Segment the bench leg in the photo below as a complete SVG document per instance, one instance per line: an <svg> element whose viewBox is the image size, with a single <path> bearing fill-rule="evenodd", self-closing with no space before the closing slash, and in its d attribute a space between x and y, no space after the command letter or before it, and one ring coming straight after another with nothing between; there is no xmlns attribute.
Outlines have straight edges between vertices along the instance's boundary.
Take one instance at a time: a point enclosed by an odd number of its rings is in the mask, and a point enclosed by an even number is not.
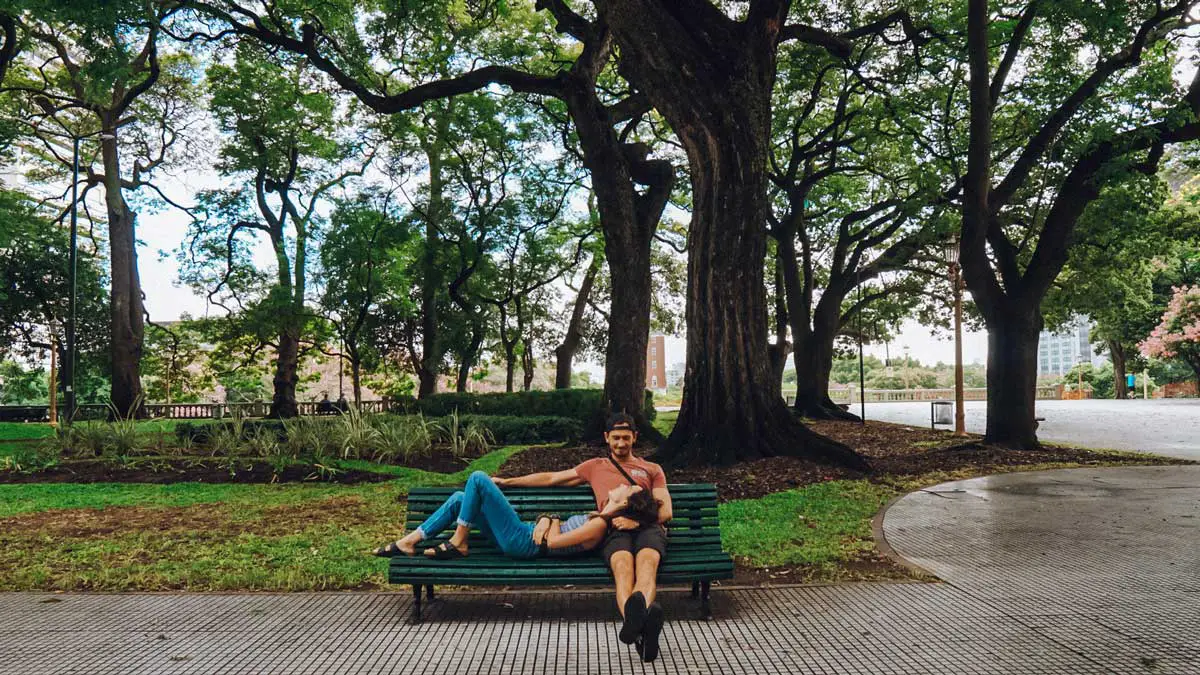
<svg viewBox="0 0 1200 675"><path fill-rule="evenodd" d="M693 581L691 590L691 594L692 598L698 598L700 594L700 581Z"/></svg>
<svg viewBox="0 0 1200 675"><path fill-rule="evenodd" d="M421 585L413 584L413 596L414 600L413 609L413 622L418 624L421 620Z"/></svg>
<svg viewBox="0 0 1200 675"><path fill-rule="evenodd" d="M710 590L711 582L705 581L701 583L701 618L704 620L711 620L712 616L710 602Z"/></svg>
<svg viewBox="0 0 1200 675"><path fill-rule="evenodd" d="M434 592L434 585L425 585L426 596L426 600L431 602L435 599Z"/></svg>

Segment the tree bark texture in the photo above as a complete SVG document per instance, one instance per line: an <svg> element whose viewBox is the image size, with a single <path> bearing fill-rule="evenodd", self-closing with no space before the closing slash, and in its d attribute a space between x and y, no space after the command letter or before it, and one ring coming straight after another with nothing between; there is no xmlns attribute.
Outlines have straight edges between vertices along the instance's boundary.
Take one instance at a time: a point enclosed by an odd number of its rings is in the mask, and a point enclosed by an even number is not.
<svg viewBox="0 0 1200 675"><path fill-rule="evenodd" d="M111 285L110 296L111 318L111 357L112 361L111 402L117 414L126 417L144 417L143 392L140 380L140 364L144 340L144 310L137 263L135 225L136 216L123 198L117 142L114 138L101 140L102 156L105 172L104 179L111 262ZM106 129L107 133L115 137L117 132L115 127Z"/></svg>
<svg viewBox="0 0 1200 675"><path fill-rule="evenodd" d="M752 8L745 22L735 22L707 3L653 3L643 2L596 2L602 16L611 25L622 54L623 72L669 121L687 153L692 181L693 216L689 232L688 293L686 309L687 351L683 402L675 428L658 453L669 464L724 464L776 455L795 455L866 469L866 461L846 446L811 432L792 416L772 387L767 347L767 314L763 274L766 249L767 159L770 124L770 95L774 81L776 44L788 3L761 3L767 10ZM610 267L617 271L620 263L610 256Z"/></svg>
<svg viewBox="0 0 1200 675"><path fill-rule="evenodd" d="M987 397L988 401L985 442L1010 449L1036 449L1040 447L1036 435L1035 411L1038 337L1043 325L1039 309L1026 306L1013 308L989 322Z"/></svg>
<svg viewBox="0 0 1200 675"><path fill-rule="evenodd" d="M652 291L651 282L651 244L674 179L673 168L668 161L648 159L645 146L621 143L613 128L613 120L596 93L595 82L610 52L611 38L605 29L601 36L589 42L567 79L562 96L580 139L584 164L590 173L601 225L605 234L605 255L609 263L611 286L610 324L605 359L604 403L607 412L626 412L635 418L643 441L654 443L662 439L643 412ZM635 188L635 182L648 187L640 195ZM600 429L592 429L588 435L598 435Z"/></svg>
<svg viewBox="0 0 1200 675"><path fill-rule="evenodd" d="M269 416L273 418L292 418L298 416L298 408L296 398L300 344L300 329L290 320L280 332L276 353L276 366L273 378L273 396Z"/></svg>
<svg viewBox="0 0 1200 675"><path fill-rule="evenodd" d="M352 384L354 401L356 406L361 406L362 401L361 386L361 364L358 360L352 363Z"/></svg>
<svg viewBox="0 0 1200 675"><path fill-rule="evenodd" d="M575 300L571 316L563 342L555 349L556 367L555 389L562 389L571 387L572 363L582 339L582 319L597 275L600 267L600 256L594 256L592 261L585 273Z"/></svg>
<svg viewBox="0 0 1200 675"><path fill-rule="evenodd" d="M429 187L430 195L425 221L425 245L422 253L421 324L422 339L421 358L417 365L418 387L418 398L424 398L437 393L439 372L442 356L442 344L437 307L438 295L444 280L438 261L438 253L441 232L439 222L444 210L444 193L445 181L442 174L441 143L436 142L426 149L430 179Z"/></svg>
<svg viewBox="0 0 1200 675"><path fill-rule="evenodd" d="M1124 400L1128 398L1128 391L1126 385L1126 355L1124 347L1119 341L1109 339L1108 344L1113 365L1114 375L1114 395L1116 399Z"/></svg>
<svg viewBox="0 0 1200 675"><path fill-rule="evenodd" d="M793 362L797 377L797 388L794 409L800 415L815 419L841 419L857 421L860 417L838 407L827 395L833 360L833 347L840 325L840 308L848 289L844 284L828 283L814 312L811 288L802 277L795 250L795 227L790 222L784 225L778 243L780 270L784 280L789 322L794 340Z"/></svg>

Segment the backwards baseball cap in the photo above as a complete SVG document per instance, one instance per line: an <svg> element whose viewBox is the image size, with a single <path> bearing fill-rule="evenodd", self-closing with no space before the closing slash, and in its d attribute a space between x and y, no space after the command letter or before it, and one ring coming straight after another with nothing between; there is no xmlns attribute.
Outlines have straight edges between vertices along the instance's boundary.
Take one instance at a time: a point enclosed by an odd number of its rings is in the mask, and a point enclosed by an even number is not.
<svg viewBox="0 0 1200 675"><path fill-rule="evenodd" d="M637 433L637 429L635 419L630 415L623 412L612 414L608 419L606 425L606 432L610 432L616 430L628 430Z"/></svg>

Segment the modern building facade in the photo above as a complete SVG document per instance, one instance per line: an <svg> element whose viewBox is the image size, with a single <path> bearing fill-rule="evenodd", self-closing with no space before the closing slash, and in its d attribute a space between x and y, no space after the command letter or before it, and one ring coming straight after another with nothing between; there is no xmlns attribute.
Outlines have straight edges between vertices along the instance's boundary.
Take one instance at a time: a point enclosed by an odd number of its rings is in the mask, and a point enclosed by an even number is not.
<svg viewBox="0 0 1200 675"><path fill-rule="evenodd" d="M665 341L665 336L660 335L651 335L648 343L646 359L646 388L653 390L663 390L667 388Z"/></svg>
<svg viewBox="0 0 1200 675"><path fill-rule="evenodd" d="M1091 345L1090 334L1090 323L1085 317L1076 317L1074 321L1057 333L1043 330L1039 337L1038 360L1038 375L1062 375L1068 372L1078 363L1087 362L1097 366L1104 362L1105 358L1094 355Z"/></svg>

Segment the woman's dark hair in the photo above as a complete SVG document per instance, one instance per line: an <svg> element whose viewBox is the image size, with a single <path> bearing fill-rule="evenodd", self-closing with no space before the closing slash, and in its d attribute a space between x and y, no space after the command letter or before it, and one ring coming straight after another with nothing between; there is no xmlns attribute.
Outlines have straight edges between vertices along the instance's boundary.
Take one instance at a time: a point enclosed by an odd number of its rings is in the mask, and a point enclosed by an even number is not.
<svg viewBox="0 0 1200 675"><path fill-rule="evenodd" d="M653 496L651 492L643 490L634 493L629 496L628 501L623 513L627 517L637 521L643 526L656 524L658 520L658 513L661 502Z"/></svg>

